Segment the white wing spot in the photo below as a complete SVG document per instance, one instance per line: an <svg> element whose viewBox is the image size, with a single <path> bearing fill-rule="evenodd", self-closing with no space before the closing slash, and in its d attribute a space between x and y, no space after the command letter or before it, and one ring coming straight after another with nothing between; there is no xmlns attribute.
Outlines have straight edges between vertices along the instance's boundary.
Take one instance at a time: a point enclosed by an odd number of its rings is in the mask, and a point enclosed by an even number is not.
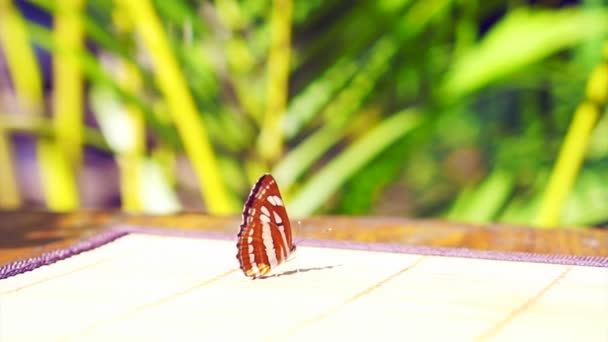
<svg viewBox="0 0 608 342"><path fill-rule="evenodd" d="M270 196L266 199L273 205L275 206L278 204L275 202L275 198L274 198L275 196Z"/></svg>
<svg viewBox="0 0 608 342"><path fill-rule="evenodd" d="M270 217L270 213L268 209L264 206L261 206L261 212L265 215L269 217Z"/></svg>
<svg viewBox="0 0 608 342"><path fill-rule="evenodd" d="M264 223L269 223L270 221L270 217L263 214L261 215L260 216L260 220Z"/></svg>
<svg viewBox="0 0 608 342"><path fill-rule="evenodd" d="M282 224L282 220L280 216L277 212L273 212L274 216L275 223L277 223L277 225L281 225Z"/></svg>
<svg viewBox="0 0 608 342"><path fill-rule="evenodd" d="M275 195L269 197L269 202L272 197L272 199L271 203L276 206L283 206L283 203L280 197Z"/></svg>
<svg viewBox="0 0 608 342"><path fill-rule="evenodd" d="M279 263L276 257L276 252L274 246L274 242L271 234L271 230L270 226L266 223L263 224L263 229L262 236L264 245L266 250L266 254L268 258L270 266L275 266Z"/></svg>
<svg viewBox="0 0 608 342"><path fill-rule="evenodd" d="M259 199L260 199L262 198L265 191L259 191L256 195L255 197Z"/></svg>

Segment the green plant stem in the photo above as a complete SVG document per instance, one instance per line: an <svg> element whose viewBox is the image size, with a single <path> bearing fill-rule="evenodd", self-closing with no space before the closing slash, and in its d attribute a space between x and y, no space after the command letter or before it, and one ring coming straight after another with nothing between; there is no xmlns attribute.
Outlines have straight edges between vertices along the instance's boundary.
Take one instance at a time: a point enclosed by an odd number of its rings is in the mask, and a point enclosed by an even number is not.
<svg viewBox="0 0 608 342"><path fill-rule="evenodd" d="M354 174L382 151L419 125L421 119L416 109L408 109L393 115L383 121L349 146L311 178L293 198L289 204L291 212L294 217L303 217L311 214L327 201L332 194Z"/></svg>
<svg viewBox="0 0 608 342"><path fill-rule="evenodd" d="M479 222L477 223L489 222L495 219L500 211L507 201L514 187L514 177L506 170L498 168L490 173L482 182L473 188L466 188L459 197L454 206L448 215L448 219L470 222Z"/></svg>
<svg viewBox="0 0 608 342"><path fill-rule="evenodd" d="M327 125L320 128L299 144L277 163L273 169L272 174L283 189L289 190L301 175L332 146L344 136L344 131L333 125Z"/></svg>
<svg viewBox="0 0 608 342"><path fill-rule="evenodd" d="M216 158L205 127L181 72L156 12L149 0L136 1L120 0L121 4L132 20L143 42L148 49L155 67L155 73L157 85L164 95L182 141L186 152L192 163L201 188L203 198L211 214L228 214L238 211L236 204L230 199L228 191L224 184Z"/></svg>
<svg viewBox="0 0 608 342"><path fill-rule="evenodd" d="M293 150L281 161L276 165L277 179L287 190L305 171L337 141L342 138L343 128L371 94L379 79L388 72L392 60L398 51L402 41L420 31L436 15L442 11L449 1L444 0L436 3L431 6L421 5L414 6L410 11L403 16L403 21L396 25L393 31L377 40L371 49L368 57L362 67L358 69L353 61L343 60L332 67L319 81L315 81L305 92L304 96L294 100L285 122L288 136L295 133L303 124L312 119L314 113L310 108L320 108L324 100L330 101L324 111L326 121L326 125L310 136L299 146ZM349 84L330 100L330 95L349 79ZM346 72L335 77L325 77L340 69ZM351 71L354 75L351 79Z"/></svg>
<svg viewBox="0 0 608 342"><path fill-rule="evenodd" d="M368 53L367 63L361 66L357 58L341 58L333 65L318 79L314 81L297 96L292 101L282 123L286 136L292 137L323 111L328 116L348 117L360 106L376 85L378 80L387 72L395 56L405 41L417 35L450 4L453 0L441 0L430 3L426 2L419 2L415 4L398 20L392 30L378 39ZM321 110L325 106L329 107L325 111Z"/></svg>
<svg viewBox="0 0 608 342"><path fill-rule="evenodd" d="M0 129L4 129L8 132L19 132L31 134L41 138L52 139L54 138L54 132L51 119L46 118L33 115L28 115L8 113L4 113L0 112ZM84 143L101 151L110 152L112 151L102 134L94 128L85 127L84 134Z"/></svg>

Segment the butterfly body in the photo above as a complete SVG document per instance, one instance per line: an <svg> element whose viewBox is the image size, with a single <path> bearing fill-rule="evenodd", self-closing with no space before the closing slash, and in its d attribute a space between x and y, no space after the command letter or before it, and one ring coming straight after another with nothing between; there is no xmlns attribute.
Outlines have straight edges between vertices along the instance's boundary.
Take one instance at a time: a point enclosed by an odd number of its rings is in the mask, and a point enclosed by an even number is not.
<svg viewBox="0 0 608 342"><path fill-rule="evenodd" d="M238 235L237 250L237 257L241 269L246 276L257 278L269 273L271 269L285 262L295 250L290 223L278 186L274 178L269 174L265 174L254 185L243 208L242 221Z"/></svg>

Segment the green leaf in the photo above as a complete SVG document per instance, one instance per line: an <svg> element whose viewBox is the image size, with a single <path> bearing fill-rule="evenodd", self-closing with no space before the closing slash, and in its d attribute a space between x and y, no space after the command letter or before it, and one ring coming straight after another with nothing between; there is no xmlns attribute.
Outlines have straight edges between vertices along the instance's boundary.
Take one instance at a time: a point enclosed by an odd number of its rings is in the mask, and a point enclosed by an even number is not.
<svg viewBox="0 0 608 342"><path fill-rule="evenodd" d="M575 9L568 9L552 11L544 10L532 10L521 8L512 11L487 34L479 44L455 62L443 81L440 92L444 101L448 102L459 98L510 75L563 49L574 45L584 40L603 35L608 33L608 11L604 10L586 11Z"/></svg>

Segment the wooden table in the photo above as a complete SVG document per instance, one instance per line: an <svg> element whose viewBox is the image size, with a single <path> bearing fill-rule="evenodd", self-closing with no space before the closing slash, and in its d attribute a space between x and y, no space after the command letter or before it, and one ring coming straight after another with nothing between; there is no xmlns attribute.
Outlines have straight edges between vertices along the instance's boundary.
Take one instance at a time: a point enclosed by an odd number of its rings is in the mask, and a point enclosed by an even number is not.
<svg viewBox="0 0 608 342"><path fill-rule="evenodd" d="M539 230L497 225L476 226L438 221L385 218L321 217L292 222L299 248L296 258L273 276L260 281L247 279L237 267L235 242L211 238L188 239L184 237L224 235L236 239L240 217L215 217L188 213L165 216L136 216L112 211L59 214L26 211L0 212L0 265L30 257L83 240L106 229L112 230L78 245L76 251L99 245L106 239L113 242L62 262L47 263L37 271L29 272L28 262L12 264L4 270L19 268L19 276L10 276L0 281L0 340L50 340L181 339L214 340L219 338L305 341L336 338L360 340L384 339L419 340L565 340L608 341L605 319L608 315L608 292L608 231L596 229L560 230ZM219 232L224 234L166 234L162 229ZM409 245L404 253L380 253L400 249L395 244ZM111 237L128 231L136 233L115 240ZM365 243L337 243L331 239ZM508 253L504 251L531 252L544 254ZM274 323L269 329L262 329L269 321ZM468 248L426 248L430 246ZM39 265L36 257L29 264Z"/></svg>
<svg viewBox="0 0 608 342"><path fill-rule="evenodd" d="M596 229L585 229L569 230L565 229L543 230L494 224L486 225L472 225L433 220L419 220L400 218L372 217L334 217L318 217L292 222L297 239L308 238L327 240L344 240L364 242L384 242L423 246L460 247L480 250L509 251L586 256L608 256L608 230ZM212 231L236 234L240 221L240 217L214 217L196 213L185 213L173 215L155 216L130 215L116 211L83 211L61 214L37 211L0 211L0 266L10 262L41 254L46 251L63 247L91 236L111 226L120 224L186 230Z"/></svg>

